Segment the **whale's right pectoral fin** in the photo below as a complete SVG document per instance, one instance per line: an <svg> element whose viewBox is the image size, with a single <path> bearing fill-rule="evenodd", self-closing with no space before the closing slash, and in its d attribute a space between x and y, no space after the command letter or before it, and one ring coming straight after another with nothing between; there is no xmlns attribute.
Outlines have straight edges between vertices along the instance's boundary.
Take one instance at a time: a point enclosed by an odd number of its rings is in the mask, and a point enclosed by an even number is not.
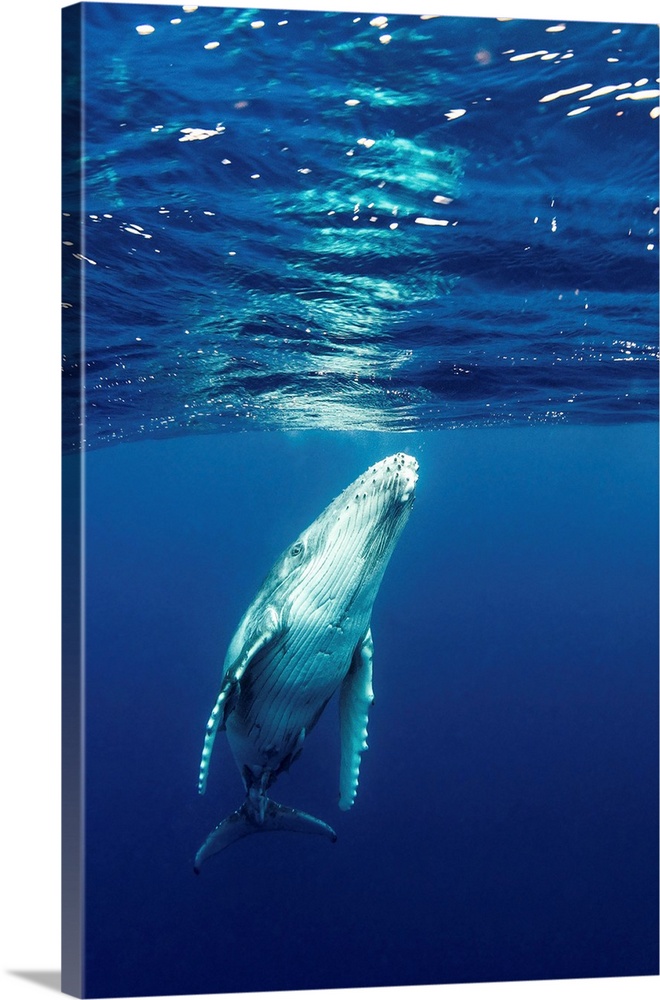
<svg viewBox="0 0 660 1000"><path fill-rule="evenodd" d="M278 831L284 831L319 834L327 837L334 842L337 838L335 831L326 823L302 811L282 805L271 799L265 799L260 810L256 810L248 799L241 808L229 816L214 829L197 853L194 864L194 869L197 874L202 864L206 859L223 850L239 839L254 833Z"/></svg>
<svg viewBox="0 0 660 1000"><path fill-rule="evenodd" d="M232 711L240 694L240 682L251 661L275 640L279 632L279 620L273 608L267 608L263 616L255 621L255 625L246 632L239 651L224 673L218 698L207 723L198 779L198 792L204 794L206 787L210 757L217 732L225 728L227 717Z"/></svg>
<svg viewBox="0 0 660 1000"><path fill-rule="evenodd" d="M354 651L350 668L342 684L340 692L340 723L341 739L340 792L339 807L343 810L347 810L353 805L357 792L361 754L367 747L366 737L369 709L374 699L372 684L373 643L370 627Z"/></svg>

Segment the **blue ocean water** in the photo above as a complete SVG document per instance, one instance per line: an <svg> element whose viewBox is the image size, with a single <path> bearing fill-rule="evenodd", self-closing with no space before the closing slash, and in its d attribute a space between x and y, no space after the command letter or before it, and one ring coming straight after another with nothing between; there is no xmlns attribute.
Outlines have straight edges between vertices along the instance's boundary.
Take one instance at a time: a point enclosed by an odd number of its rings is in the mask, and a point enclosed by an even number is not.
<svg viewBox="0 0 660 1000"><path fill-rule="evenodd" d="M64 184L64 323L85 325L82 351L65 335L65 469L78 463L81 437L85 477L86 993L103 996L643 975L658 972L658 421L658 32L650 26L407 16L334 13L84 4L82 205L72 157ZM275 796L332 824L338 842L281 834L245 839L192 874L192 858L209 831L242 801L242 784L223 735L218 737L207 794L196 795L198 759L227 644L274 558L369 464L400 449L415 455L420 464L417 503L385 576L373 615L375 700L356 804L348 814L336 809L339 756L337 706L332 701ZM65 115L76 116L75 74L65 88Z"/></svg>

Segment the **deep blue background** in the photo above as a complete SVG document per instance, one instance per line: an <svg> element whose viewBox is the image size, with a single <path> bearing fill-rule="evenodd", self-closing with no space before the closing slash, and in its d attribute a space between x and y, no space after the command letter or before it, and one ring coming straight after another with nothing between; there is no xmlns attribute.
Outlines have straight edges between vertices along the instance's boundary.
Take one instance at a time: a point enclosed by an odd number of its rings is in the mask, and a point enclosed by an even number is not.
<svg viewBox="0 0 660 1000"><path fill-rule="evenodd" d="M87 455L87 985L91 996L653 974L657 969L657 430L649 424L631 427L515 428L400 435L256 434L214 436L124 445ZM194 853L211 828L242 801L242 787L223 735L217 740L207 794L198 798L195 786L205 722L216 695L223 654L238 619L276 556L337 492L368 464L402 447L421 462L417 504L386 575L373 617L375 702L356 806L346 815L337 810L338 750L336 704L332 702L292 772L279 780L276 797L331 822L339 842L281 834L247 839L209 862L197 879L191 870Z"/></svg>

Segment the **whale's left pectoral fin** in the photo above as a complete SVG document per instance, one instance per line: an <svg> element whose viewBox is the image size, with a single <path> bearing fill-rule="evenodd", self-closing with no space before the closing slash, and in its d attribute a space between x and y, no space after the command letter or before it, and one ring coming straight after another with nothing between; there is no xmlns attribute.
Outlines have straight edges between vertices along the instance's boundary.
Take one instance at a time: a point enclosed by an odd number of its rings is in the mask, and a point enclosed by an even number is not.
<svg viewBox="0 0 660 1000"><path fill-rule="evenodd" d="M347 811L354 802L357 792L361 754L367 747L366 739L369 709L374 699L372 684L373 642L370 627L355 649L349 671L342 684L340 692L340 721L341 743L340 784L339 808Z"/></svg>
<svg viewBox="0 0 660 1000"><path fill-rule="evenodd" d="M262 619L257 621L257 626L245 636L238 654L226 669L222 679L221 688L215 705L207 723L198 779L198 792L204 794L207 781L209 763L217 731L225 729L226 719L233 709L240 694L240 682L251 661L275 639L279 630L279 621L274 611L268 607Z"/></svg>

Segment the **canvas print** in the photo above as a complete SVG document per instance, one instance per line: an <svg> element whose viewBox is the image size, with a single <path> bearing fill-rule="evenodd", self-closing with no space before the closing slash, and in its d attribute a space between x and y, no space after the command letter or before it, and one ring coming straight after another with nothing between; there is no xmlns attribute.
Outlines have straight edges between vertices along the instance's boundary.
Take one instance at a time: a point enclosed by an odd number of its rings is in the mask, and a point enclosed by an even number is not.
<svg viewBox="0 0 660 1000"><path fill-rule="evenodd" d="M76 996L111 997L658 975L658 28L649 24L312 10L87 2L63 10L63 324L64 750L63 989Z"/></svg>

